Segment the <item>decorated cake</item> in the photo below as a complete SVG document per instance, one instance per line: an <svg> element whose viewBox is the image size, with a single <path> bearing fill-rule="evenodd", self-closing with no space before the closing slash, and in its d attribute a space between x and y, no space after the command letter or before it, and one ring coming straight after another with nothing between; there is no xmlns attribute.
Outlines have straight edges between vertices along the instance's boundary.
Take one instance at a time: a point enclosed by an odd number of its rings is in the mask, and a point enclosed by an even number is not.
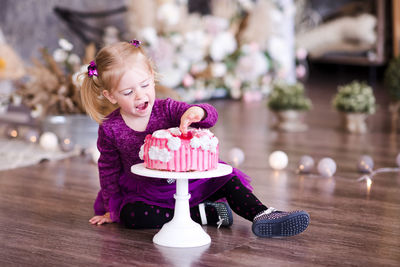
<svg viewBox="0 0 400 267"><path fill-rule="evenodd" d="M182 172L191 171L202 171L211 170L217 168L218 162L218 153L219 149L218 140L208 129L199 129L189 128L187 134L182 134L178 127L166 129L158 130L153 133L146 136L145 141L140 150L139 156L144 162L145 167L150 169L172 171Z"/></svg>

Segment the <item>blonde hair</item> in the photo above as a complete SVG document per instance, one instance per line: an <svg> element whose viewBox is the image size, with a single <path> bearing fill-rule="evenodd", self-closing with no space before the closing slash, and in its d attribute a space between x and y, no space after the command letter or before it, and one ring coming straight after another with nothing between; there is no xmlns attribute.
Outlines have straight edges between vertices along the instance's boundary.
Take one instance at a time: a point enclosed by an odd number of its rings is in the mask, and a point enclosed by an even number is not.
<svg viewBox="0 0 400 267"><path fill-rule="evenodd" d="M102 48L98 53L94 61L96 62L98 76L88 77L88 72L83 73L84 77L82 86L80 91L82 103L88 115L100 124L104 120L106 116L118 107L107 100L102 93L104 89L110 92L117 86L125 71L134 64L144 64L149 69L150 73L154 74L154 68L152 62L146 55L144 51L141 47L137 47L127 42L119 42Z"/></svg>

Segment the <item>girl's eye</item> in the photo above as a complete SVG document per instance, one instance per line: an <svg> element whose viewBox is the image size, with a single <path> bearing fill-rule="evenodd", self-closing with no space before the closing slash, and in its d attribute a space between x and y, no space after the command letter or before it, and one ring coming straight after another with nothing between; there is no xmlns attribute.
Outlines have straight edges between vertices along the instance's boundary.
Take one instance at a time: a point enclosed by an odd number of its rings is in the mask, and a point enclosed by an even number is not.
<svg viewBox="0 0 400 267"><path fill-rule="evenodd" d="M142 85L142 88L148 87L149 85L149 83Z"/></svg>
<svg viewBox="0 0 400 267"><path fill-rule="evenodd" d="M132 94L133 91L131 90L124 92L123 95L128 96L128 95Z"/></svg>

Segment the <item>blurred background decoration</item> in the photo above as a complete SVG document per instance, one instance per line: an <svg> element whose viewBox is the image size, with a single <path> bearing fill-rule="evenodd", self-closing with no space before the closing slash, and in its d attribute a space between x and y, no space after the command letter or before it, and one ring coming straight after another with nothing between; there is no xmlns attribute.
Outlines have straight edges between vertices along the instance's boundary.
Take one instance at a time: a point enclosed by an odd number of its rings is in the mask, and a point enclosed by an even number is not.
<svg viewBox="0 0 400 267"><path fill-rule="evenodd" d="M0 60L0 71L2 82L7 78L7 90L2 88L1 101L3 113L0 117L0 122L6 122L4 132L8 140L29 142L32 148L37 144L44 150L71 152L76 148L91 151L97 138L97 125L86 116L80 100L80 87L79 74L86 71L88 62L94 59L97 50L105 45L140 38L149 55L156 63L159 80L156 90L157 96L163 98L170 97L188 102L202 101L214 98L226 98L241 99L248 102L259 101L270 93L271 86L275 81L296 82L296 73L306 78L305 68L296 69L295 62L305 62L306 54L296 53L294 44L294 24L295 6L293 0L261 0L257 1L245 0L236 1L224 0L198 1L176 0L141 0L81 2L76 0L68 1L53 1L49 0L16 2L3 0L0 15L1 25L6 25L6 34L19 52L14 52L1 35ZM26 13L27 9L32 11L28 15L16 18L15 14ZM40 154L29 150L28 154Z"/></svg>
<svg viewBox="0 0 400 267"><path fill-rule="evenodd" d="M315 62L325 62L343 64L374 66L379 66L385 63L388 57L387 40L389 33L388 21L390 4L385 0L367 0L363 1L355 0L339 0L335 1L317 0L298 0L296 3L296 46L305 49L308 53L309 59Z"/></svg>
<svg viewBox="0 0 400 267"><path fill-rule="evenodd" d="M368 115L376 113L376 100L373 91L372 87L365 82L359 82L355 80L348 84L338 86L338 91L334 97L332 102L334 107L341 113L342 118L342 122L346 130L352 133L356 133L363 134L367 132L367 127L366 120Z"/></svg>
<svg viewBox="0 0 400 267"><path fill-rule="evenodd" d="M298 81L305 82L309 76L308 62L330 62L371 66L369 85L374 86L375 66L385 64L388 52L385 48L387 1L370 0L364 1L349 0L327 1L305 0L236 0L126 0L86 2L77 1L26 0L22 3L8 0L3 0L0 15L0 22L5 25L5 34L18 53L7 52L12 48L3 44L0 52L9 57L0 59L0 70L18 67L20 71L6 71L11 79L21 78L26 68L26 74L13 91L10 82L2 82L1 103L3 113L10 101L9 95L17 106L20 102L31 111L30 117L42 119L49 115L84 114L79 98L79 82L75 81L79 72L85 70L85 63L94 58L95 51L105 45L136 38L142 40L147 51L156 64L160 82L156 89L158 98L170 97L189 102L202 101L214 98L226 98L241 99L247 102L258 101L269 95L275 82L294 84ZM30 15L19 17L15 23L15 15L27 9L32 11ZM25 43L23 36L32 36L32 41ZM16 54L21 54L22 61Z"/></svg>
<svg viewBox="0 0 400 267"><path fill-rule="evenodd" d="M398 126L400 107L400 56L392 59L389 63L384 75L384 84L386 89L387 89L391 99L391 103L389 105L389 109L391 116L391 127L393 132L396 132Z"/></svg>
<svg viewBox="0 0 400 267"><path fill-rule="evenodd" d="M277 80L294 83L297 75L305 78L307 67L295 69L296 57L294 42L294 24L295 6L292 0L279 1L275 0L265 0L253 1L249 0L233 1L224 0L202 1L198 10L193 10L194 1L156 0L121 1L105 10L84 9L85 4L81 4L83 10L54 6L52 15L57 16L60 24L65 23L67 29L57 34L67 36L76 35L79 41L77 50L73 51L77 38L59 38L57 47L48 48L46 44L39 48L40 53L24 65L29 66L26 79L18 84L15 96L22 96L22 103L32 110L32 118L43 118L47 115L84 113L79 100L79 85L76 81L76 74L90 57L94 58L95 50L105 45L122 40L126 41L135 38L142 40L149 55L155 61L160 78L157 94L161 98L170 97L190 102L207 100L213 98L225 98L242 99L246 101L259 101L270 92L272 83ZM88 50L82 51L82 42L86 48L92 42L96 48ZM304 62L305 56L297 58L297 62ZM119 22L110 19L120 16ZM111 24L105 25L108 20Z"/></svg>
<svg viewBox="0 0 400 267"><path fill-rule="evenodd" d="M213 98L230 97L247 101L257 101L269 93L271 82L276 79L291 81L295 81L293 25L294 5L292 1L230 1L226 0L214 1L209 1L210 14L190 13L186 1L141 1L128 1L128 10L126 16L126 21L129 39L135 37L144 41L151 57L156 63L160 77L160 84L177 90L183 100L190 102Z"/></svg>
<svg viewBox="0 0 400 267"><path fill-rule="evenodd" d="M305 88L303 84L299 82L293 84L282 82L274 84L272 91L268 99L267 105L271 111L275 114L276 119L276 123L275 127L278 129L289 132L299 132L307 130L307 126L304 122L304 113L312 108L312 103L310 98L306 97L305 92Z"/></svg>
<svg viewBox="0 0 400 267"><path fill-rule="evenodd" d="M13 86L12 82L23 77L25 73L24 63L18 55L11 46L7 44L1 29L0 27L0 114L5 113L10 100L11 95L13 91Z"/></svg>
<svg viewBox="0 0 400 267"><path fill-rule="evenodd" d="M42 118L49 115L72 114L83 114L85 112L80 99L80 85L78 80L78 74L82 71L86 71L87 65L81 65L89 62L84 61L95 56L95 49L93 45L89 45L86 50L86 55L82 60L77 54L73 53L73 45L67 40L63 38L59 40L59 47L51 53L45 48L40 49L42 57L41 59L32 58L33 66L27 67L27 80L19 84L17 89L14 94L15 97L21 97L23 104L32 110L31 114L33 118Z"/></svg>

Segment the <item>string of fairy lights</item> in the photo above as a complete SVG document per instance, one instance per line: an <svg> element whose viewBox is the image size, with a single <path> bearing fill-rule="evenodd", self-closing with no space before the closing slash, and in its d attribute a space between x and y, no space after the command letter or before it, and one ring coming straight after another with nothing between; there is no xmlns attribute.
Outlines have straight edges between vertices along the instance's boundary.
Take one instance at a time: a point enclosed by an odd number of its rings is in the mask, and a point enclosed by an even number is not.
<svg viewBox="0 0 400 267"><path fill-rule="evenodd" d="M312 157L308 155L303 155L299 160L296 171L297 174L306 175L310 174L314 171L315 167L320 177L325 178L333 177L337 169L337 165L333 158L325 157L319 160L317 165ZM396 158L397 167L391 168L381 168L374 170L374 162L371 156L367 155L363 155L358 159L357 166L357 170L364 174L356 181L366 181L367 185L370 186L375 175L387 172L400 172L400 152ZM288 165L289 159L286 153L282 151L274 151L269 155L268 160L269 165L272 169L277 171L284 170ZM234 148L229 151L229 161L236 167L243 163L245 158L244 152L239 148Z"/></svg>
<svg viewBox="0 0 400 267"><path fill-rule="evenodd" d="M35 143L39 145L43 149L47 151L55 151L60 150L65 152L69 152L76 149L76 145L70 137L66 137L60 138L55 133L51 132L44 132L40 135L38 130L30 128L26 129L10 126L6 130L6 136L11 139L23 139L30 143Z"/></svg>
<svg viewBox="0 0 400 267"><path fill-rule="evenodd" d="M31 143L38 143L44 150L53 151L61 149L62 151L67 152L71 151L77 148L77 145L69 137L59 138L55 133L49 132L45 132L40 135L38 131L30 129L24 132L14 127L10 127L6 130L6 134L10 139L17 138L22 138ZM296 171L297 174L306 175L312 174L315 168L320 177L327 178L333 177L337 169L337 165L334 159L327 157L321 158L316 165L313 158L308 155L303 155L299 160ZM396 158L397 167L389 168L387 167L374 170L374 161L370 155L363 155L358 159L357 166L357 170L363 174L357 181L365 181L370 186L374 177L375 176L380 173L393 172L400 172L400 152ZM283 170L288 166L289 160L288 155L283 151L278 150L271 153L268 158L269 166L274 170L278 171ZM245 154L242 149L236 147L229 150L229 162L235 167L237 167L243 163L245 159ZM84 153L92 155L92 159L96 164L100 153L98 151L94 146L85 150Z"/></svg>

